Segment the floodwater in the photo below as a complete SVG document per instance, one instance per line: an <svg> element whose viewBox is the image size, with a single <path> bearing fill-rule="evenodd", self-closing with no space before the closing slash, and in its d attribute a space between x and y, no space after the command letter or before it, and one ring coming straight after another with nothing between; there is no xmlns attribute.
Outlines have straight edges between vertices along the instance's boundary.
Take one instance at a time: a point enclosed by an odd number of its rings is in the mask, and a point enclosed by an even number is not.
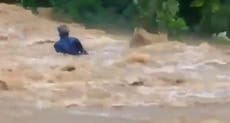
<svg viewBox="0 0 230 123"><path fill-rule="evenodd" d="M67 24L71 30L71 35L79 37L85 47L89 52L89 56L69 56L55 53L53 47L53 41L57 40L57 36L55 28L61 23L44 18L35 16L20 7L4 4L0 4L0 54L1 58L0 63L0 78L1 82L0 105L1 109L0 114L0 121L6 123L32 123L65 122L104 123L108 122L117 123L197 123L224 123L229 121L227 116L230 112L230 108L228 104L230 100L230 50L210 45L207 43L201 43L197 45L189 45L176 41L164 41L155 43L141 47L133 48L129 47L131 36L112 36L100 30L86 29L82 25L74 24Z"/></svg>

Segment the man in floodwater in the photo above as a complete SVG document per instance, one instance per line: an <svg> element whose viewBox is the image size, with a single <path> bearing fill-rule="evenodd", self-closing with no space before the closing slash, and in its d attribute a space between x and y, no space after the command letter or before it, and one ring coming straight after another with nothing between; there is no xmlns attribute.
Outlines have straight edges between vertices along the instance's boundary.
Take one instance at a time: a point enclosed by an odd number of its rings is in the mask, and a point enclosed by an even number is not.
<svg viewBox="0 0 230 123"><path fill-rule="evenodd" d="M84 55L88 54L86 50L83 47L81 43L77 38L69 37L69 30L67 26L66 25L62 25L58 27L59 37L60 35L60 40L54 44L54 49L55 47L56 52L65 54L74 55Z"/></svg>

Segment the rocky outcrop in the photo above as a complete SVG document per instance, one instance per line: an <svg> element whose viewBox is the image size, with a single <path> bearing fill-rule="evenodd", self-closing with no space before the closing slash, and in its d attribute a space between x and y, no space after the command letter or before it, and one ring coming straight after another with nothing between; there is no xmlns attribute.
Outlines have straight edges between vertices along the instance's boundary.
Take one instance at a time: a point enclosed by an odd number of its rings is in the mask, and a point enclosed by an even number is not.
<svg viewBox="0 0 230 123"><path fill-rule="evenodd" d="M136 47L148 45L154 43L165 41L168 41L167 34L154 34L150 33L145 30L141 28L136 28L131 41L130 43L130 47Z"/></svg>

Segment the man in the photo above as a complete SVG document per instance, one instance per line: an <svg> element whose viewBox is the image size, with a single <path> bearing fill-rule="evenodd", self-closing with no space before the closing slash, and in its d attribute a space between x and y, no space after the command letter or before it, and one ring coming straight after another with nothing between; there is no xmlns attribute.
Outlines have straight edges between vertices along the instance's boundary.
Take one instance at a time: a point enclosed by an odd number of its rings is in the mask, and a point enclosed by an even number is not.
<svg viewBox="0 0 230 123"><path fill-rule="evenodd" d="M88 54L84 48L83 47L81 43L77 38L69 37L69 30L67 26L66 25L62 25L58 27L59 37L60 35L60 40L54 44L54 49L55 47L56 52L65 54L74 55L84 55Z"/></svg>

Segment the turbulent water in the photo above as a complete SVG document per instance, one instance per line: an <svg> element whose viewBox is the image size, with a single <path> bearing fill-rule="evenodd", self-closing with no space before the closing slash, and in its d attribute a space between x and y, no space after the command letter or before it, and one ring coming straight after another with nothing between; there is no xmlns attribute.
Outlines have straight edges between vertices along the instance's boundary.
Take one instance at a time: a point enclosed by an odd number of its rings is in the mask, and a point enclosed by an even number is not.
<svg viewBox="0 0 230 123"><path fill-rule="evenodd" d="M18 117L23 123L27 121L31 123L33 115L41 116L40 121L34 120L33 122L47 122L51 121L60 122L64 119L73 119L68 122L79 121L86 122L143 122L168 122L171 120L163 120L165 117L169 119L176 119L172 122L191 123L195 122L201 118L214 118L201 123L219 123L215 118L224 118L229 108L228 104L230 97L230 51L212 46L207 43L202 43L198 45L189 45L175 41L168 41L160 42L137 48L129 48L130 39L119 36L112 36L102 31L89 29L77 24L67 24L71 30L71 35L76 36L80 39L89 52L89 56L69 56L55 53L53 47L53 41L58 39L56 31L56 27L61 23L33 15L28 11L13 5L0 4L0 70L1 89L4 90L0 93L1 115L1 122L16 122ZM22 120L25 116L32 116L30 120ZM205 108L214 109L216 113L210 112ZM158 106L172 106L172 108L161 108ZM170 116L167 112L170 112L175 115ZM199 105L208 105L206 108ZM199 115L203 110L206 113ZM186 117L193 118L187 121ZM72 109L67 111L64 109Z"/></svg>

